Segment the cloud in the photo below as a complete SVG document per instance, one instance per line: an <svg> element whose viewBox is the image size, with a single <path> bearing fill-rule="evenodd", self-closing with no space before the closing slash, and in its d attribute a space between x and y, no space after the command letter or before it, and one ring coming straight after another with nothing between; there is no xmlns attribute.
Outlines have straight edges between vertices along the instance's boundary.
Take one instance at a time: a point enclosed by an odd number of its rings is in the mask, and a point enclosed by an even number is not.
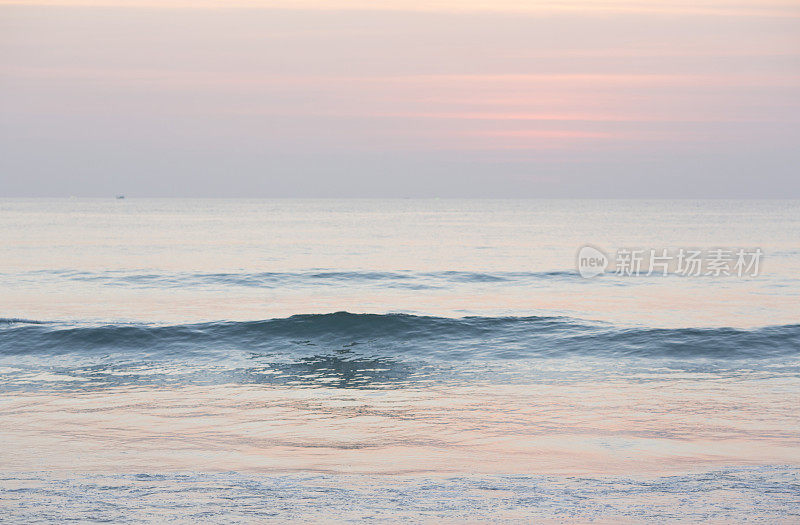
<svg viewBox="0 0 800 525"><path fill-rule="evenodd" d="M367 10L433 12L511 12L532 14L577 13L584 15L588 13L641 13L661 15L685 15L793 17L800 17L800 7L793 0L775 0L743 1L717 0L668 1L648 0L428 0L385 0L378 2L371 0L0 0L0 5L35 5L58 6L112 7L171 9L181 8L198 9L276 9L305 10Z"/></svg>
<svg viewBox="0 0 800 525"><path fill-rule="evenodd" d="M409 195L438 194L466 179L473 194L514 195L540 192L530 181L548 181L551 196L592 188L631 196L636 174L647 169L704 196L716 190L725 170L737 181L731 191L800 194L800 184L794 174L800 137L800 38L793 18L763 16L696 16L692 9L792 11L790 2L735 3L708 0L695 3L617 2L509 3L434 4L433 11L410 2L393 2L361 10L356 2L338 3L292 5L298 9L229 9L171 9L101 7L0 6L0 36L4 48L0 88L0 187L14 195L35 191L95 192L121 185L163 195L191 186L194 194L302 195L325 190L332 195L393 195L399 186ZM653 6L685 11L668 15L652 11ZM748 174L759 179L758 188L745 188ZM607 10L626 8L611 17Z"/></svg>

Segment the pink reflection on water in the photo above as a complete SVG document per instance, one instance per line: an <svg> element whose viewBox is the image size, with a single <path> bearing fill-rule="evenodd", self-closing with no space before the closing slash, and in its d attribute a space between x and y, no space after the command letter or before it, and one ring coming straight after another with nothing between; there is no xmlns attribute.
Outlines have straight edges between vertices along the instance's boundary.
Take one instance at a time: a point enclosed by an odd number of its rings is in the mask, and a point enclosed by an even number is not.
<svg viewBox="0 0 800 525"><path fill-rule="evenodd" d="M724 380L702 381L693 373L683 380L552 385L443 385L427 389L365 390L239 386L221 386L147 390L121 388L67 395L51 393L4 394L0 399L0 433L6 446L0 466L1 470L132 471L190 470L195 471L327 471L341 473L400 473L659 474L706 469L721 465L800 464L800 424L796 417L797 399L787 400L787 392L797 391L797 379Z"/></svg>

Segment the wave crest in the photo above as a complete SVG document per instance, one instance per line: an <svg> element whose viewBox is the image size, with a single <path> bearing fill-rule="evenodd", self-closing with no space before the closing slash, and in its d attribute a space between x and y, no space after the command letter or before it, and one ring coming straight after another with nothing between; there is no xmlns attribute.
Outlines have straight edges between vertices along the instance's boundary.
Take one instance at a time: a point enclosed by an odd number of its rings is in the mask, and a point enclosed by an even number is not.
<svg viewBox="0 0 800 525"><path fill-rule="evenodd" d="M773 326L749 330L729 328L679 328L675 329L623 328L589 323L561 317L479 317L447 318L398 314L337 313L296 315L286 318L241 322L227 321L167 326L141 325L68 326L15 319L0 320L0 355L40 355L118 353L147 355L152 357L199 356L223 358L233 352L266 352L272 355L307 355L310 346L317 353L331 352L347 348L364 355L455 360L496 358L503 359L581 355L600 357L626 356L724 359L786 356L800 354L800 325Z"/></svg>

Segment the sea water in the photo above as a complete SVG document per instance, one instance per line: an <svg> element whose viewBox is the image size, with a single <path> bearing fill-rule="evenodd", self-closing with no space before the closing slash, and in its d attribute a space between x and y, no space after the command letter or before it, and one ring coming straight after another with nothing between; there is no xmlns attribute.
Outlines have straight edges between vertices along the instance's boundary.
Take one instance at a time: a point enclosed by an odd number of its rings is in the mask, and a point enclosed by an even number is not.
<svg viewBox="0 0 800 525"><path fill-rule="evenodd" d="M130 199L0 199L0 517L19 522L79 520L209 522L317 520L468 521L734 521L797 522L800 514L800 201L348 200L198 200ZM763 252L756 273L724 275L613 271L583 279L576 269L578 251L589 244L614 258L619 249Z"/></svg>

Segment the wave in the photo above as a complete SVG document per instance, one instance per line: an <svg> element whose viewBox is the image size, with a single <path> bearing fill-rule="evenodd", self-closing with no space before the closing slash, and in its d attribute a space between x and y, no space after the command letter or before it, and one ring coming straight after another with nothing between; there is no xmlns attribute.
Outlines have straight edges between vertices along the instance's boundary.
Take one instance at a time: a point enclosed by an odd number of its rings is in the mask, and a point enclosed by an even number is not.
<svg viewBox="0 0 800 525"><path fill-rule="evenodd" d="M47 322L26 319L18 318L0 318L0 325L23 324L47 324Z"/></svg>
<svg viewBox="0 0 800 525"><path fill-rule="evenodd" d="M461 271L422 272L400 271L387 272L373 271L336 271L319 269L296 272L266 272L168 273L153 271L112 271L94 272L63 270L44 270L27 273L37 279L46 278L94 283L107 286L174 288L190 286L213 287L244 287L275 288L287 286L347 286L356 284L413 289L439 288L456 284L507 283L571 279L581 279L575 271L514 272L483 272Z"/></svg>
<svg viewBox="0 0 800 525"><path fill-rule="evenodd" d="M800 356L800 324L766 327L748 330L731 328L623 328L580 321L564 317L477 317L449 318L395 314L338 313L298 315L285 318L243 322L227 321L167 326L139 324L121 324L90 326L7 319L0 320L0 356L55 355L67 354L145 356L152 358L187 358L224 359L241 352L282 357L334 354L344 352L362 356L448 360L508 359L569 356L619 357L632 356L646 357L734 359Z"/></svg>

